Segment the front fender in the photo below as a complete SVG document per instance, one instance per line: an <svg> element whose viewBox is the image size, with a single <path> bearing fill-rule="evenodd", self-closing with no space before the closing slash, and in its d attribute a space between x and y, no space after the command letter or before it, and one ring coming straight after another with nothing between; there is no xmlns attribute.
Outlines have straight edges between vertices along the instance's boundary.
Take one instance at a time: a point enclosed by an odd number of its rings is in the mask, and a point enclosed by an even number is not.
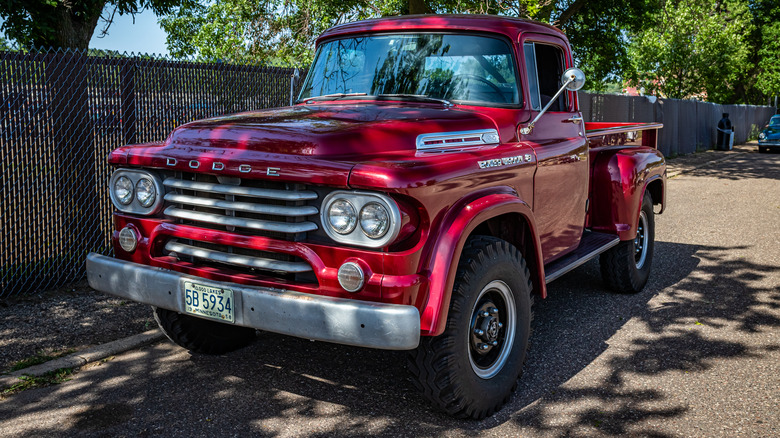
<svg viewBox="0 0 780 438"><path fill-rule="evenodd" d="M665 193L665 161L663 155L656 149L643 147L635 148L609 149L599 151L594 161L590 199L591 199L589 222L590 228L595 231L618 235L621 240L633 239L636 234L638 215L641 208L643 196L649 184L657 180L661 182L661 194ZM664 203L663 195L660 199L655 199L654 203Z"/></svg>
<svg viewBox="0 0 780 438"><path fill-rule="evenodd" d="M537 269L531 275L542 280L536 284L543 298L546 294L543 267L541 260L541 247L532 210L529 205L514 195L505 193L496 193L468 202L463 207L457 206L451 209L441 228L441 232L431 253L426 269L429 273L429 288L426 302L421 310L421 334L432 336L440 335L445 329L452 290L461 253L467 239L477 226L489 219L505 214L521 214L528 224L535 249L535 254L525 254L526 258L534 256L533 265Z"/></svg>

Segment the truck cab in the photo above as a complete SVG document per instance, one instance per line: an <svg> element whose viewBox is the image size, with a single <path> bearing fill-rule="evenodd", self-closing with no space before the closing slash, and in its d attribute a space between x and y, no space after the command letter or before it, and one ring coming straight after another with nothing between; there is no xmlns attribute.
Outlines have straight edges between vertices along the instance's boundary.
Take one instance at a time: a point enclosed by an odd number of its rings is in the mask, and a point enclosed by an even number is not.
<svg viewBox="0 0 780 438"><path fill-rule="evenodd" d="M119 147L108 159L116 168L109 183L114 210L114 258L90 253L86 264L92 288L151 305L157 322L172 341L192 351L219 354L251 343L256 329L342 344L410 351L408 366L425 395L438 407L456 417L483 418L499 409L516 386L529 343L532 297L545 298L549 282L598 256L606 286L620 293L639 293L650 273L654 235L654 206L664 209L665 163L655 144L657 124L584 123L576 96L585 79L573 66L570 46L563 32L544 24L509 17L439 15L384 18L339 25L318 38L316 54L294 105L199 120L177 127L165 142Z"/></svg>

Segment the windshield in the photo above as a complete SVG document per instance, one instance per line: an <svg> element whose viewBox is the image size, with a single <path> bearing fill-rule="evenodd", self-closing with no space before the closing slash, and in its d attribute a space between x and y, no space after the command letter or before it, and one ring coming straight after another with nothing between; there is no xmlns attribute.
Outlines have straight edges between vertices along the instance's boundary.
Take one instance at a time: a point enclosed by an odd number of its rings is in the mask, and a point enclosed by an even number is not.
<svg viewBox="0 0 780 438"><path fill-rule="evenodd" d="M780 125L780 116L772 116L770 120L769 125L775 126L776 125Z"/></svg>
<svg viewBox="0 0 780 438"><path fill-rule="evenodd" d="M373 98L384 95L401 95L431 98L478 104L521 104L514 61L509 44L501 39L474 35L453 35L430 33L363 36L329 41L320 46L299 97L299 101L317 96L338 95L329 98L361 98Z"/></svg>

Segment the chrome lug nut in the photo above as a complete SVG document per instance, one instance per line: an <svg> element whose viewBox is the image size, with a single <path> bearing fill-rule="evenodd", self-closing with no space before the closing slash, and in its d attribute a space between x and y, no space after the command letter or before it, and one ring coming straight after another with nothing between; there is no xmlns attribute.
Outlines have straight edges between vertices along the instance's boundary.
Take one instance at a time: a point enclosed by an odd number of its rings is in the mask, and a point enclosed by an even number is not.
<svg viewBox="0 0 780 438"><path fill-rule="evenodd" d="M504 325L504 324L500 322L499 321L498 326L499 329L503 327Z"/></svg>
<svg viewBox="0 0 780 438"><path fill-rule="evenodd" d="M489 347L490 349L489 345L482 343L478 345L478 348L481 350L487 350Z"/></svg>
<svg viewBox="0 0 780 438"><path fill-rule="evenodd" d="M498 314L498 309L493 307L489 309L489 313L492 315L494 315Z"/></svg>
<svg viewBox="0 0 780 438"><path fill-rule="evenodd" d="M484 335L484 331L480 329L475 329L474 332L477 336L482 336Z"/></svg>
<svg viewBox="0 0 780 438"><path fill-rule="evenodd" d="M495 341L495 340L491 342L491 345L495 347L496 346L498 345L498 341Z"/></svg>
<svg viewBox="0 0 780 438"><path fill-rule="evenodd" d="M481 314L482 317L487 317L491 315L487 312L487 311L483 311Z"/></svg>

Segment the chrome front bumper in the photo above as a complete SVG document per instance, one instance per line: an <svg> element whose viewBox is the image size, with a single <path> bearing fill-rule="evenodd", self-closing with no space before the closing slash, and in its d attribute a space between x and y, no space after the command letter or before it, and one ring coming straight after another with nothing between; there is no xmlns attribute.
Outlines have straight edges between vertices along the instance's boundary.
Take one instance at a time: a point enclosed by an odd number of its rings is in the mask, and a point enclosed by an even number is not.
<svg viewBox="0 0 780 438"><path fill-rule="evenodd" d="M218 282L91 253L87 257L86 265L89 284L93 288L100 291L150 305L184 313L184 282L188 281L234 290L235 324L287 335L342 344L392 350L406 350L416 348L420 337L420 314L414 306L378 303L305 294L296 292Z"/></svg>

